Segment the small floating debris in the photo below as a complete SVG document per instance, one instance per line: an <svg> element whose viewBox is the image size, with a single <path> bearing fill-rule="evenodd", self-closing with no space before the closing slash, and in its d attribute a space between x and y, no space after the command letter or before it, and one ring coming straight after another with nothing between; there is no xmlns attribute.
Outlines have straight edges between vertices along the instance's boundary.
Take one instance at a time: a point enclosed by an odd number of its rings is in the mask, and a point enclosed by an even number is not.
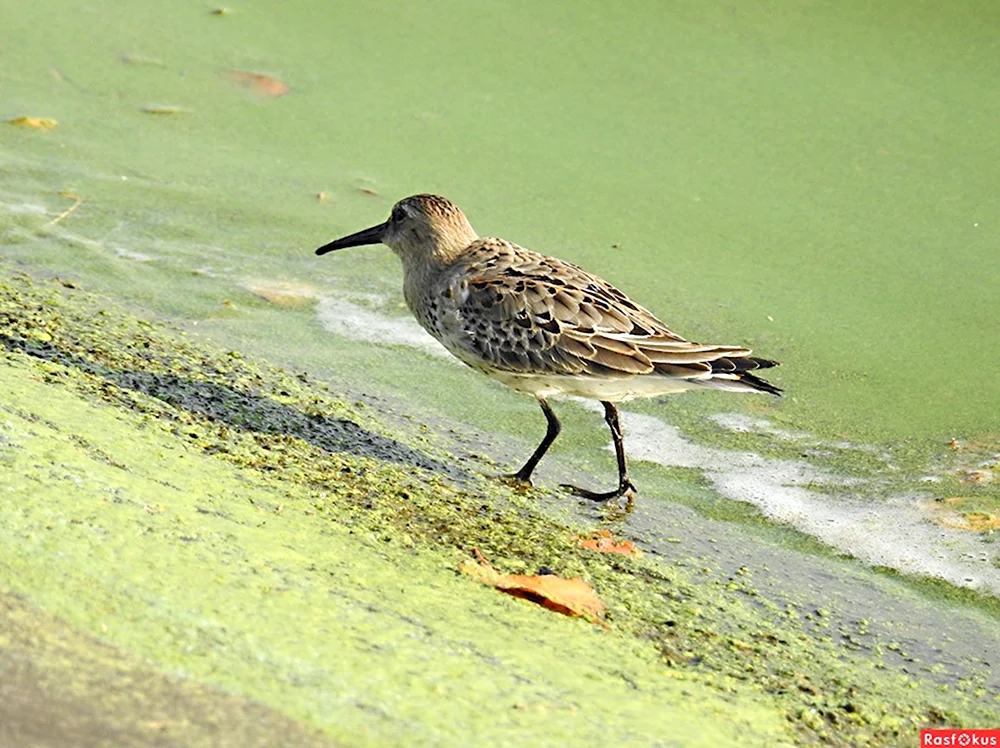
<svg viewBox="0 0 1000 748"><path fill-rule="evenodd" d="M8 123L15 126L33 129L46 130L51 130L57 127L59 123L56 119L28 116L21 116L8 120Z"/></svg>
<svg viewBox="0 0 1000 748"><path fill-rule="evenodd" d="M143 113L158 115L176 115L190 113L191 110L183 107L168 105L150 105L140 108Z"/></svg>
<svg viewBox="0 0 1000 748"><path fill-rule="evenodd" d="M61 197L73 200L73 204L50 221L47 225L54 225L62 221L74 212L83 202L83 198L72 190L62 190L57 193Z"/></svg>
<svg viewBox="0 0 1000 748"><path fill-rule="evenodd" d="M250 281L243 284L246 289L256 296L278 306L291 307L304 305L312 302L316 297L316 291L310 284L292 281Z"/></svg>
<svg viewBox="0 0 1000 748"><path fill-rule="evenodd" d="M377 180L363 174L356 174L353 180L353 187L357 193L371 197L380 197L382 196L377 187Z"/></svg>
<svg viewBox="0 0 1000 748"><path fill-rule="evenodd" d="M582 548L602 553L610 553L640 557L642 553L631 540L616 540L609 530L600 530L590 535L578 539L578 545Z"/></svg>
<svg viewBox="0 0 1000 748"><path fill-rule="evenodd" d="M271 98L277 98L287 94L292 90L286 83L272 76L266 74L235 70L225 72L226 77L235 84L247 89L256 94Z"/></svg>
<svg viewBox="0 0 1000 748"><path fill-rule="evenodd" d="M967 470L960 479L961 482L966 484L977 485L992 483L995 477L991 470L983 469Z"/></svg>
<svg viewBox="0 0 1000 748"><path fill-rule="evenodd" d="M938 499L932 502L924 502L923 506L929 512L931 520L937 525L949 529L975 533L990 533L1000 530L1000 515L978 508L974 498L968 497L957 496L948 498Z"/></svg>
<svg viewBox="0 0 1000 748"><path fill-rule="evenodd" d="M124 54L119 58L123 64L130 65L160 67L166 67L166 64L161 60L156 58L140 55Z"/></svg>

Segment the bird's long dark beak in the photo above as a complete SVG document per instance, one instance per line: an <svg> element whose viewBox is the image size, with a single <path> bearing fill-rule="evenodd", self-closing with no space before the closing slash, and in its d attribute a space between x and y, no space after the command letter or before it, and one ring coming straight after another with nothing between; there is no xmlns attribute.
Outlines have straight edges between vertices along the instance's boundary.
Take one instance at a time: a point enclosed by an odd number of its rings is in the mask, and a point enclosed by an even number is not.
<svg viewBox="0 0 1000 748"><path fill-rule="evenodd" d="M381 243L384 233L388 226L388 220L386 222L333 241L315 250L317 255L323 255L332 251L351 247Z"/></svg>

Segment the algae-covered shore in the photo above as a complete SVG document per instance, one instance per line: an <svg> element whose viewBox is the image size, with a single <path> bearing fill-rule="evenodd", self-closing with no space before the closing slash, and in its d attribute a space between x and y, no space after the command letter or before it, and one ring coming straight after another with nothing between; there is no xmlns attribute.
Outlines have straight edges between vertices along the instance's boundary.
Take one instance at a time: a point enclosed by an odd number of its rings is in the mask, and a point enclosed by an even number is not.
<svg viewBox="0 0 1000 748"><path fill-rule="evenodd" d="M678 543L671 558L654 548L642 558L602 555L580 548L575 537L590 528L557 507L575 500L536 492L519 494L481 475L474 460L450 454L421 430L355 396L231 350L220 350L58 279L34 277L0 263L0 743L54 745L72 734L75 744L193 745L444 744L582 743L720 745L834 744L913 745L919 726L989 725L998 715L997 688L988 663L953 653L946 644L921 648L910 627L897 640L829 600L782 604L756 581L753 561L726 576L714 575ZM605 628L505 596L456 572L475 547L503 571L534 574L541 567L589 581L608 606ZM944 627L991 623L989 614L924 601ZM973 635L974 631L924 631L927 642Z"/></svg>

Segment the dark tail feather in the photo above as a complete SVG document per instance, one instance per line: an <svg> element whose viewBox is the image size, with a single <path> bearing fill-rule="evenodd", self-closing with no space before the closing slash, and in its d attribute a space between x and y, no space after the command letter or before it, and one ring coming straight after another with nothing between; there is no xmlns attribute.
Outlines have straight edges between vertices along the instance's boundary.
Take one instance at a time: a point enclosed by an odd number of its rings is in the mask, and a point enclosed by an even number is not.
<svg viewBox="0 0 1000 748"><path fill-rule="evenodd" d="M751 385L754 389L777 396L781 396L782 390L768 382L752 374L745 373L739 378L741 382ZM771 361L767 363L774 365Z"/></svg>
<svg viewBox="0 0 1000 748"><path fill-rule="evenodd" d="M759 358L748 358L747 361L753 362L755 366L752 368L762 369L775 367L780 365L780 363L776 361Z"/></svg>
<svg viewBox="0 0 1000 748"><path fill-rule="evenodd" d="M751 371L779 366L778 362L765 359L749 357L721 358L711 363L713 373L723 373L740 374L739 381L751 386L753 389L775 395L780 397L782 390L768 382L750 373Z"/></svg>
<svg viewBox="0 0 1000 748"><path fill-rule="evenodd" d="M711 362L712 373L732 373L752 371L758 369L770 368L779 365L778 362L759 358L749 357L724 357Z"/></svg>

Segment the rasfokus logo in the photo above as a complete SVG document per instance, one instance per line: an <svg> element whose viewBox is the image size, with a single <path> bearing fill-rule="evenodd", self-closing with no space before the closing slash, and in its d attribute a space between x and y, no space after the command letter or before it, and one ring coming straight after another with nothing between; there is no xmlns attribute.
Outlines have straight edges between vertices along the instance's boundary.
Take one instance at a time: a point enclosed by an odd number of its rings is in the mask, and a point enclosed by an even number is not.
<svg viewBox="0 0 1000 748"><path fill-rule="evenodd" d="M976 748L982 746L991 746L1000 748L1000 729L921 729L920 746L938 746L964 748Z"/></svg>

